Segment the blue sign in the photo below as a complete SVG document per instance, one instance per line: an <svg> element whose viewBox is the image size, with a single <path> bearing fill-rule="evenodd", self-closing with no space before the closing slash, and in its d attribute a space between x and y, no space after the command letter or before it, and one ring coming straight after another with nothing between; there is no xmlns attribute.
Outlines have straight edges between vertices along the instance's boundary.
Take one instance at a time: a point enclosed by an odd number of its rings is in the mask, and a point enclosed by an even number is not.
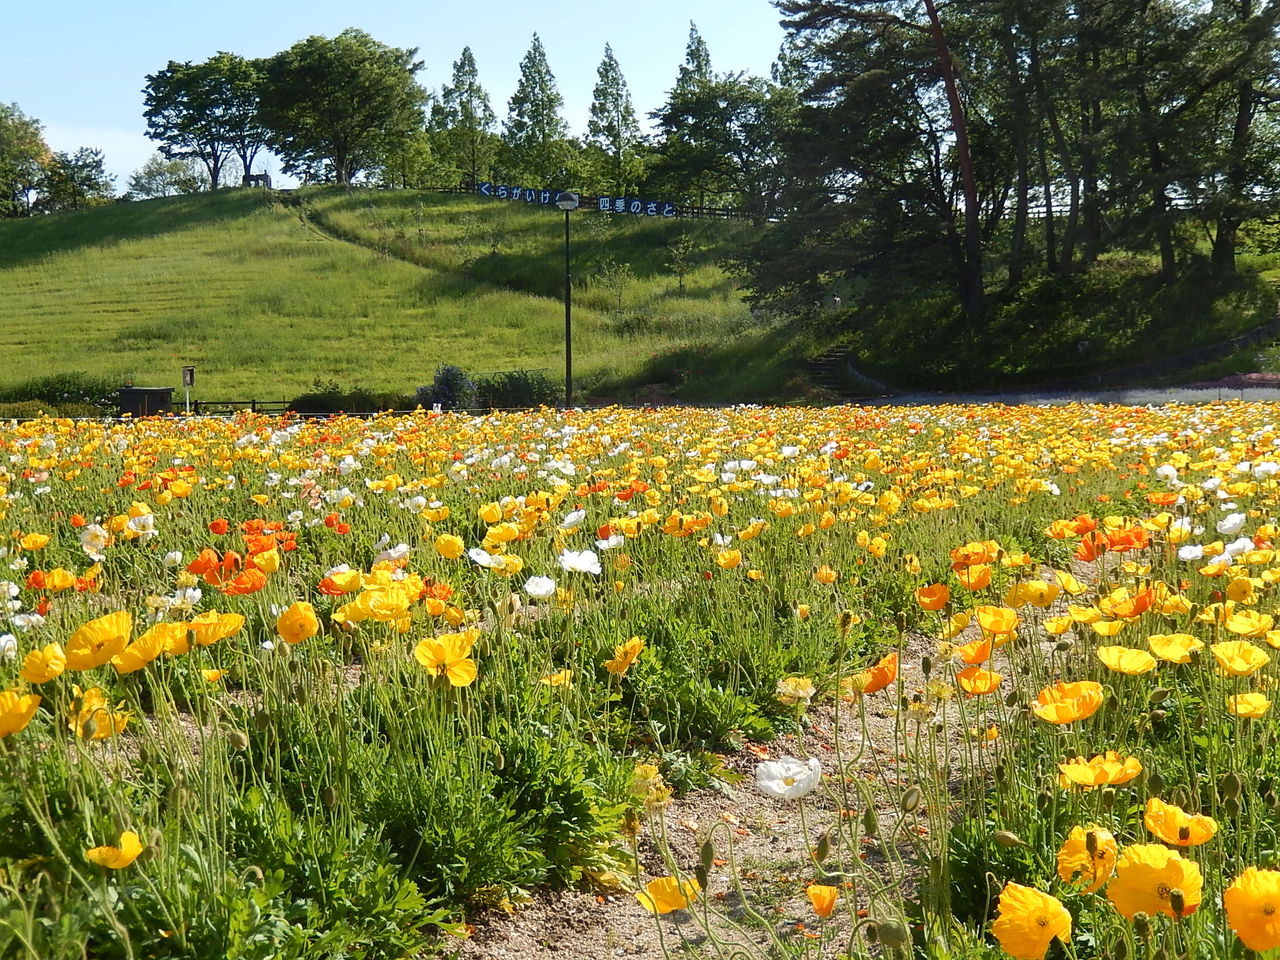
<svg viewBox="0 0 1280 960"><path fill-rule="evenodd" d="M623 197L602 197L596 199L598 211L603 212L640 216L669 218L677 215L677 206L672 202ZM560 191L482 182L476 186L477 195L547 206L554 204L560 195Z"/></svg>

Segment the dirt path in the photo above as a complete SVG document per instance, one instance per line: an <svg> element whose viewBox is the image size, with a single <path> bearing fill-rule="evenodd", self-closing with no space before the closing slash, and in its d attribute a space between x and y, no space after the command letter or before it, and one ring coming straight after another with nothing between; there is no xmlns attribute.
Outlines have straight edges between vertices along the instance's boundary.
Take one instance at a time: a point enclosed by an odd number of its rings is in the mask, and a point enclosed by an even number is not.
<svg viewBox="0 0 1280 960"><path fill-rule="evenodd" d="M714 910L743 920L724 936L749 936L757 945L769 942L769 934L744 915L742 900L781 937L816 937L817 923L804 891L816 873L808 853L818 837L842 815L836 800L820 791L805 801L803 824L799 802L769 798L757 788L754 772L760 759L746 750L725 758L726 765L744 776L741 783L718 790L699 790L672 803L665 816L668 845L678 865L692 871L704 838L716 826L716 859L706 893ZM655 921L628 891L611 894L588 892L542 893L510 915L498 911L470 918L475 928L473 936L450 950L456 960L617 960L622 957L661 960L666 956L710 956L700 924L682 909ZM857 724L835 732L835 709L829 704L813 706L803 733L781 737L767 746L770 756L819 757L828 786L845 777L873 786L883 836L893 832L902 790L909 784L898 775L896 699L892 687L870 699L866 732ZM937 641L914 637L900 664L901 692L909 697L924 686L920 659ZM651 840L645 838L638 849L643 879L668 874ZM824 955L837 956L847 949L848 916L839 911L828 921L840 935L830 937ZM743 895L741 899L731 883L725 839L730 831ZM851 724L856 711L844 706L844 724ZM909 861L911 850L900 846L896 855ZM918 834L925 831L914 819L909 827ZM876 855L874 843L870 848L872 871Z"/></svg>

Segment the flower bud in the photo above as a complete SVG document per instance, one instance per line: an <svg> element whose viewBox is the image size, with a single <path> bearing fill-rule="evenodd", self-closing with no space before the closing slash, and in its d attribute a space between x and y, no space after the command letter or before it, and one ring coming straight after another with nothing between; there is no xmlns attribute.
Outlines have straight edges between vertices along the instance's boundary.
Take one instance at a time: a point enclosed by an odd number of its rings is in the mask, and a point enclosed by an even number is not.
<svg viewBox="0 0 1280 960"><path fill-rule="evenodd" d="M812 853L815 862L820 863L824 861L829 855L832 847L832 837L830 831L822 833Z"/></svg>
<svg viewBox="0 0 1280 960"><path fill-rule="evenodd" d="M1239 815L1240 811L1239 797L1228 797L1223 800L1223 809L1225 814L1229 817L1233 818Z"/></svg>
<svg viewBox="0 0 1280 960"><path fill-rule="evenodd" d="M1065 639L1057 642L1053 648L1055 652L1065 652L1071 649L1074 645L1074 641L1069 639Z"/></svg>
<svg viewBox="0 0 1280 960"><path fill-rule="evenodd" d="M880 942L890 949L895 949L905 946L909 941L910 935L906 925L895 919L878 921L876 925Z"/></svg>
<svg viewBox="0 0 1280 960"><path fill-rule="evenodd" d="M1152 928L1150 916L1144 912L1140 911L1134 914L1132 920L1135 936L1141 941L1145 941L1150 939L1152 934Z"/></svg>
<svg viewBox="0 0 1280 960"><path fill-rule="evenodd" d="M932 673L933 665L932 657L926 655L922 658L921 665L922 674L927 678Z"/></svg>
<svg viewBox="0 0 1280 960"><path fill-rule="evenodd" d="M1153 770L1147 775L1146 782L1149 793L1154 796L1160 796L1163 792L1164 785L1163 780L1157 772Z"/></svg>
<svg viewBox="0 0 1280 960"><path fill-rule="evenodd" d="M1095 857L1098 849L1098 840L1096 831L1090 829L1086 835L1086 849L1091 857Z"/></svg>
<svg viewBox="0 0 1280 960"><path fill-rule="evenodd" d="M709 871L713 865L714 857L714 845L709 837L701 846L699 856L699 861L701 866L704 871Z"/></svg>
<svg viewBox="0 0 1280 960"><path fill-rule="evenodd" d="M1161 721L1167 717L1168 713L1162 709L1154 709L1149 714L1149 719L1153 724Z"/></svg>
<svg viewBox="0 0 1280 960"><path fill-rule="evenodd" d="M1100 794L1100 805L1103 810L1109 811L1114 808L1117 798L1117 793L1114 787L1108 786L1103 788Z"/></svg>
<svg viewBox="0 0 1280 960"><path fill-rule="evenodd" d="M237 751L243 751L248 748L250 741L247 733L239 730L232 730L227 732L226 738L230 746Z"/></svg>
<svg viewBox="0 0 1280 960"><path fill-rule="evenodd" d="M1220 793L1223 798L1231 798L1238 797L1242 788L1242 783L1238 775L1233 772L1228 772L1222 779L1220 783Z"/></svg>
<svg viewBox="0 0 1280 960"><path fill-rule="evenodd" d="M867 836L875 836L878 831L878 818L875 810L873 806L868 806L864 812L862 820L862 824L864 832Z"/></svg>
<svg viewBox="0 0 1280 960"><path fill-rule="evenodd" d="M1002 848L1012 848L1025 845L1023 840L1014 833L1006 830L999 830L994 832L992 836L995 843Z"/></svg>
<svg viewBox="0 0 1280 960"><path fill-rule="evenodd" d="M1186 905L1184 892L1179 888L1175 887L1170 890L1169 897L1170 906L1176 916L1180 917L1184 914Z"/></svg>
<svg viewBox="0 0 1280 960"><path fill-rule="evenodd" d="M1153 705L1161 702L1169 697L1172 691L1166 687L1156 687L1148 696L1148 702Z"/></svg>
<svg viewBox="0 0 1280 960"><path fill-rule="evenodd" d="M332 809L336 807L340 798L340 794L337 788L332 785L327 785L320 790L320 796L321 802L328 808Z"/></svg>
<svg viewBox="0 0 1280 960"><path fill-rule="evenodd" d="M923 793L919 787L912 785L904 794L901 800L901 808L904 813L910 814L915 812L920 809L923 799Z"/></svg>

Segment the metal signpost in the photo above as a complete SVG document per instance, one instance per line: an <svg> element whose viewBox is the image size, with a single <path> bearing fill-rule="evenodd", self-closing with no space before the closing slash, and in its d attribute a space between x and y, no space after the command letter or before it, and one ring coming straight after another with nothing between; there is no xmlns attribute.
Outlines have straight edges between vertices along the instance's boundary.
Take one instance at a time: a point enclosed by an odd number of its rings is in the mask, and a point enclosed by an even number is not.
<svg viewBox="0 0 1280 960"><path fill-rule="evenodd" d="M195 365L188 365L182 367L182 382L185 393L185 411L188 416L191 412L191 388L195 383Z"/></svg>
<svg viewBox="0 0 1280 960"><path fill-rule="evenodd" d="M570 192L563 192L556 198L556 206L564 211L565 217L565 409L568 410L572 404L571 294L570 249L570 212L578 208L580 203L578 195Z"/></svg>

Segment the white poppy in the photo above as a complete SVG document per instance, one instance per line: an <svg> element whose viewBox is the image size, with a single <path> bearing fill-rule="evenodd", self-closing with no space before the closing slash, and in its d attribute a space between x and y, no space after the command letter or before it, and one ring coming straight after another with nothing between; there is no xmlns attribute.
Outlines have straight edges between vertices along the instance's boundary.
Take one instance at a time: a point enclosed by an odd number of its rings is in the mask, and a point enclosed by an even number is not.
<svg viewBox="0 0 1280 960"><path fill-rule="evenodd" d="M598 555L592 550L575 551L566 550L558 557L561 568L569 572L582 572L597 575L601 574L601 565Z"/></svg>
<svg viewBox="0 0 1280 960"><path fill-rule="evenodd" d="M552 578L543 576L532 576L525 582L524 589L529 596L538 599L544 599L551 596L555 593L555 583Z"/></svg>
<svg viewBox="0 0 1280 960"><path fill-rule="evenodd" d="M786 755L775 760L766 761L758 765L756 769L757 786L765 794L783 799L797 799L807 796L818 786L822 774L820 762L817 758L811 758L806 762Z"/></svg>

